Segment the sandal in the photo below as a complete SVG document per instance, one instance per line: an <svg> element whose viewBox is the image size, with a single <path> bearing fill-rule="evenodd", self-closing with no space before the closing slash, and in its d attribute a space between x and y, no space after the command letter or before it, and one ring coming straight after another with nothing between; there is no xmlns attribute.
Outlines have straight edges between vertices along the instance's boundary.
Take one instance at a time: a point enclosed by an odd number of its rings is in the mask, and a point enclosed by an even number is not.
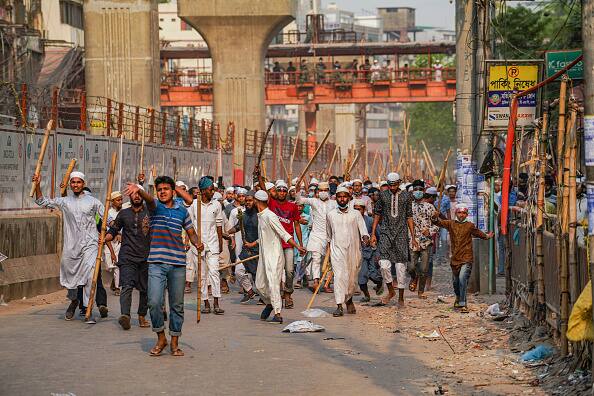
<svg viewBox="0 0 594 396"><path fill-rule="evenodd" d="M417 279L411 279L410 283L409 284L409 289L411 292L415 292L417 288Z"/></svg>
<svg viewBox="0 0 594 396"><path fill-rule="evenodd" d="M171 349L171 355L175 357L181 357L185 355L181 348L177 348L174 350L175 349Z"/></svg>
<svg viewBox="0 0 594 396"><path fill-rule="evenodd" d="M160 356L162 352L167 346L168 345L166 342L163 346L156 345L149 351L150 356Z"/></svg>
<svg viewBox="0 0 594 396"><path fill-rule="evenodd" d="M189 287L185 287L184 289L184 293L186 294L190 294L191 292L191 288Z"/></svg>
<svg viewBox="0 0 594 396"><path fill-rule="evenodd" d="M468 313L470 312L468 308L469 307L464 306L462 308L461 306L460 312L463 313Z"/></svg>
<svg viewBox="0 0 594 396"><path fill-rule="evenodd" d="M213 311L215 315L223 315L225 311L219 307L215 307Z"/></svg>
<svg viewBox="0 0 594 396"><path fill-rule="evenodd" d="M210 314L211 312L211 308L209 307L204 307L203 309L202 307L200 312L203 314Z"/></svg>

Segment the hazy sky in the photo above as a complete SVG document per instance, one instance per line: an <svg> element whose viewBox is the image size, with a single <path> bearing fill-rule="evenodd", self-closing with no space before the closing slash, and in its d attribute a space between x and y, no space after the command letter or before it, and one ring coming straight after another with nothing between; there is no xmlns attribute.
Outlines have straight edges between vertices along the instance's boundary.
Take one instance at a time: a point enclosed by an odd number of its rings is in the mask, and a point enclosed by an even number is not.
<svg viewBox="0 0 594 396"><path fill-rule="evenodd" d="M364 11L375 12L375 8L380 7L412 7L416 9L416 25L438 27L454 29L455 15L455 9L454 2L450 3L450 0L322 0L322 6L324 7L329 3L334 2L341 8L354 12L358 15L370 15Z"/></svg>

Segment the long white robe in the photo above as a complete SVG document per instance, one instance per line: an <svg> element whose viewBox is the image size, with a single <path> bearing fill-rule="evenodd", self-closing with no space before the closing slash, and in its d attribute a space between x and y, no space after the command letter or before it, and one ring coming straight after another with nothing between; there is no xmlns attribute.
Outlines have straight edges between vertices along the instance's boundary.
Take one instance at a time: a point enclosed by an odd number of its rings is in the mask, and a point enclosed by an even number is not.
<svg viewBox="0 0 594 396"><path fill-rule="evenodd" d="M309 205L311 209L312 228L309 235L309 239L307 245L307 251L320 253L321 255L325 255L327 244L326 221L327 214L336 208L336 201L328 199L325 202L318 198L307 198L302 196L300 191L296 196L296 203L299 204Z"/></svg>
<svg viewBox="0 0 594 396"><path fill-rule="evenodd" d="M73 195L52 199L43 197L35 201L38 205L47 208L59 209L63 215L63 246L60 270L60 284L68 289L75 289L81 285L89 286L92 280L93 270L98 251L98 233L95 215L104 216L104 206L100 201L88 194L81 194L77 197Z"/></svg>
<svg viewBox="0 0 594 396"><path fill-rule="evenodd" d="M274 313L276 314L281 312L282 304L280 284L282 278L284 266L284 251L282 247L281 241L287 242L293 237L283 228L277 215L267 208L258 213L259 256L256 277L256 286L264 303L273 305Z"/></svg>
<svg viewBox="0 0 594 396"><path fill-rule="evenodd" d="M352 297L356 289L359 270L361 263L361 238L368 235L367 228L363 217L360 212L349 208L344 213L337 208L327 214L327 237L330 242L330 257L333 273L334 271L334 293L336 304L342 304L347 300Z"/></svg>

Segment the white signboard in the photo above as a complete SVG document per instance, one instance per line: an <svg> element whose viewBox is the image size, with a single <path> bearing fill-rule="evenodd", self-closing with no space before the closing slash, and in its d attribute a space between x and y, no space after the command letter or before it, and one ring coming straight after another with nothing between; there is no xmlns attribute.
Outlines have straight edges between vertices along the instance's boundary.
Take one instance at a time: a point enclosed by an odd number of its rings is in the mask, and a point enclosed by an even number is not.
<svg viewBox="0 0 594 396"><path fill-rule="evenodd" d="M87 136L85 143L85 165L86 185L92 191L92 195L101 201L105 200L105 196L107 189L107 182L109 169L111 158L109 154L109 142L108 138L99 136Z"/></svg>
<svg viewBox="0 0 594 396"><path fill-rule="evenodd" d="M28 198L30 182L35 171L44 136L44 130L38 130L35 134L27 134L25 140L26 151L25 180L25 189L23 199L23 207L28 208L37 207L33 198ZM46 197L52 197L52 173L54 161L54 144L55 134L51 133L46 150L41 173L41 188L42 194Z"/></svg>
<svg viewBox="0 0 594 396"><path fill-rule="evenodd" d="M83 133L67 132L64 130L58 130L56 137L57 142L56 155L56 169L55 186L56 196L59 196L60 185L66 172L71 159L75 158L77 161L74 170L78 170L80 171L84 169L84 148L85 142Z"/></svg>
<svg viewBox="0 0 594 396"><path fill-rule="evenodd" d="M25 182L24 181L24 156L25 152L24 141L24 134L20 132L16 132L0 131L0 209L20 209L22 205L22 201ZM26 185L30 188L30 182Z"/></svg>

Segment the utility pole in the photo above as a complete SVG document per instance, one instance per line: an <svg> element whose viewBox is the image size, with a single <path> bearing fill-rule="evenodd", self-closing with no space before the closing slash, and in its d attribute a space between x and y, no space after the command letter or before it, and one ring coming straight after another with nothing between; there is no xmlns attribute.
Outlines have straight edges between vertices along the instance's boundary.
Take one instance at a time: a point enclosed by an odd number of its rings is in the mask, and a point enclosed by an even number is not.
<svg viewBox="0 0 594 396"><path fill-rule="evenodd" d="M589 261L591 280L594 273L594 41L594 0L582 0L582 28L584 75L584 129L586 173L588 212L589 257ZM594 373L594 359L592 359L592 368ZM593 289L593 298L594 296L594 287Z"/></svg>
<svg viewBox="0 0 594 396"><path fill-rule="evenodd" d="M469 209L469 219L476 224L476 185L475 181L476 163L473 167L471 155L478 130L477 126L476 89L476 57L478 24L477 19L477 8L475 0L456 0L456 96L455 105L457 144L456 168L458 191L457 200L468 205ZM474 271L474 275L469 281L469 290L478 291L479 287L478 271Z"/></svg>

